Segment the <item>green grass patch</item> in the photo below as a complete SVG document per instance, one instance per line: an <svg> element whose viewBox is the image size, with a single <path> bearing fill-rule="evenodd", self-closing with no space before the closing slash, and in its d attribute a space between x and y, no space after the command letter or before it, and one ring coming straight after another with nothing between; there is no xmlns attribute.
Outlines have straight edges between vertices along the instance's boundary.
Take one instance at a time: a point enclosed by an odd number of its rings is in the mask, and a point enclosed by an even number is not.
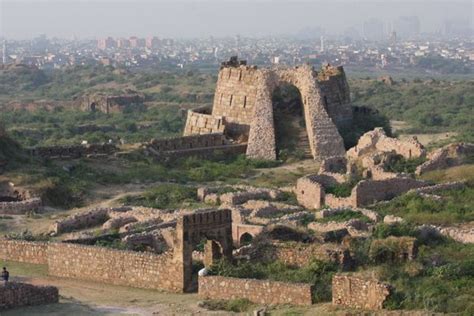
<svg viewBox="0 0 474 316"><path fill-rule="evenodd" d="M389 214L402 217L408 222L416 224L424 224L447 225L457 223L474 221L474 187L469 186L465 188L454 190L447 190L436 194L440 194L443 200L437 201L429 198L425 198L415 194L406 194L396 198L387 203L381 203L374 206L374 209L383 215Z"/></svg>
<svg viewBox="0 0 474 316"><path fill-rule="evenodd" d="M323 223L332 222L330 221L339 222L344 222L351 219L356 219L368 223L372 221L366 216L359 212L354 211L350 210L345 210L341 212L334 215L323 218L317 220L317 222Z"/></svg>

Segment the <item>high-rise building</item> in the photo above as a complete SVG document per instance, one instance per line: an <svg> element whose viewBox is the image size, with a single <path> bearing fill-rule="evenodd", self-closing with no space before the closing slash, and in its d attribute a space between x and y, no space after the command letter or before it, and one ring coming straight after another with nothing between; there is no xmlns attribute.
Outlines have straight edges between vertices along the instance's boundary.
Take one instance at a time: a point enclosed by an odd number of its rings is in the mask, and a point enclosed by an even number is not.
<svg viewBox="0 0 474 316"><path fill-rule="evenodd" d="M372 19L365 21L363 25L363 29L364 37L369 40L374 41L380 41L384 39L384 26L383 22L377 19L373 18Z"/></svg>
<svg viewBox="0 0 474 316"><path fill-rule="evenodd" d="M98 49L104 50L112 48L116 46L116 43L114 39L110 37L106 37L108 38L103 38L98 40L97 45Z"/></svg>
<svg viewBox="0 0 474 316"><path fill-rule="evenodd" d="M148 37L146 40L146 47L150 49L158 48L160 45L160 39L157 37Z"/></svg>
<svg viewBox="0 0 474 316"><path fill-rule="evenodd" d="M130 47L130 41L127 39L122 38L117 40L117 47L120 48L126 48Z"/></svg>
<svg viewBox="0 0 474 316"><path fill-rule="evenodd" d="M395 21L394 25L394 29L401 38L413 38L418 36L420 32L420 22L418 17L416 16L401 16Z"/></svg>
<svg viewBox="0 0 474 316"><path fill-rule="evenodd" d="M325 47L324 46L324 37L322 34L320 37L320 52L324 52Z"/></svg>
<svg viewBox="0 0 474 316"><path fill-rule="evenodd" d="M145 47L146 43L145 39L140 38L133 36L129 38L130 46L132 48L134 48Z"/></svg>

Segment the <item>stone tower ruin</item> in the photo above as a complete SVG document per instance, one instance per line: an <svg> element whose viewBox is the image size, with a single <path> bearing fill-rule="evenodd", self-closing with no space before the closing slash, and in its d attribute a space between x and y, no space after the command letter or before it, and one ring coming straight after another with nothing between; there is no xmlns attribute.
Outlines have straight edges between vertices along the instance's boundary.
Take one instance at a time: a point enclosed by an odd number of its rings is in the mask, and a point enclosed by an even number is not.
<svg viewBox="0 0 474 316"><path fill-rule="evenodd" d="M338 130L351 124L352 116L349 88L343 68L326 65L319 71L308 65L303 65L291 68L259 69L255 66L248 66L245 61L240 61L234 56L229 62L223 63L219 73L212 109L205 108L189 110L184 132L184 136L213 133L223 133L232 139L247 143L246 153L248 157L261 159L275 160L277 156L274 115L272 97L276 89L284 85L291 85L297 88L300 94L307 137L311 154L314 159L341 155L345 154L343 140Z"/></svg>

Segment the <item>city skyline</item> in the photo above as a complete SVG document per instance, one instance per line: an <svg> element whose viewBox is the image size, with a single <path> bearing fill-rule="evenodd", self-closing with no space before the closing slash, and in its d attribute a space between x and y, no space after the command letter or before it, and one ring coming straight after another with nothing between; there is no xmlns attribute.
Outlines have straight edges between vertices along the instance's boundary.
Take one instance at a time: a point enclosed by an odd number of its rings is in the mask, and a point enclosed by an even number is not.
<svg viewBox="0 0 474 316"><path fill-rule="evenodd" d="M42 34L52 37L69 38L75 37L80 38L126 37L135 36L146 37L153 36L178 38L219 37L233 36L237 34L249 37L256 37L282 35L296 35L320 28L329 36L344 34L354 29L362 34L364 22L373 18L381 21L387 30L393 27L401 17L419 17L419 31L423 33L442 32L448 23L457 23L467 30L472 30L472 3L468 1L416 1L412 3L405 2L355 1L338 1L334 2L318 1L309 3L304 1L291 2L283 1L186 1L159 1L155 3L143 0L131 2L125 1L113 4L104 0L92 3L88 1L17 1L3 0L1 7L1 19L0 36L11 39L30 39ZM300 10L304 4L305 10Z"/></svg>

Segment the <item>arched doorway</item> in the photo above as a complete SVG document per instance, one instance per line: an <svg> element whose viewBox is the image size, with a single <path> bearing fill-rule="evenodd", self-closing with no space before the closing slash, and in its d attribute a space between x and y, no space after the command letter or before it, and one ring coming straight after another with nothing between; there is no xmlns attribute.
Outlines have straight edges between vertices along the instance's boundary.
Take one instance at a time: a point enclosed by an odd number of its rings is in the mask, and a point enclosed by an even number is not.
<svg viewBox="0 0 474 316"><path fill-rule="evenodd" d="M241 247L244 246L248 245L252 243L254 237L249 233L245 232L247 233L245 233L241 235L239 240L239 244Z"/></svg>
<svg viewBox="0 0 474 316"><path fill-rule="evenodd" d="M284 83L280 85L273 90L272 99L273 113L275 132L275 140L277 159L287 160L290 159L303 159L312 158L312 156L305 122L304 107L300 91L293 85Z"/></svg>
<svg viewBox="0 0 474 316"><path fill-rule="evenodd" d="M96 111L97 105L95 102L92 102L90 105L90 109L92 112Z"/></svg>

